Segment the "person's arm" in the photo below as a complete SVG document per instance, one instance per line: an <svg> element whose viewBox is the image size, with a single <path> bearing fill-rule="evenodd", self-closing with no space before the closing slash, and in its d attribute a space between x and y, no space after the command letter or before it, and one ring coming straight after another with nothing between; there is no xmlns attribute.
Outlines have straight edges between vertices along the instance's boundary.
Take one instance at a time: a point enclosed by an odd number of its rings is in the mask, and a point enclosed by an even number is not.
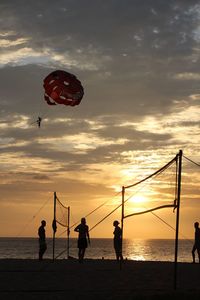
<svg viewBox="0 0 200 300"><path fill-rule="evenodd" d="M79 232L79 225L76 227L75 227L74 231L77 232Z"/></svg>

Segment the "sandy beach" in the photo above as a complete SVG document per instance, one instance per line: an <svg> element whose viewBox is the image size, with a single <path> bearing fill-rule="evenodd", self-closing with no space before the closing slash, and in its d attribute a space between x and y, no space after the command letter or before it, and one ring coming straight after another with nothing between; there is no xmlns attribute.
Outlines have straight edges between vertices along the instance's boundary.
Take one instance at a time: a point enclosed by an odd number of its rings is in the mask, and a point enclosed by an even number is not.
<svg viewBox="0 0 200 300"><path fill-rule="evenodd" d="M85 260L83 264L79 264L77 260L59 260L55 261L47 260L40 262L36 260L16 260L6 259L0 261L0 299L45 299L106 299L168 299L199 299L200 295L200 264L178 263L177 276L177 289L174 291L174 265L170 262L148 262L124 261L121 271L118 262L111 260Z"/></svg>

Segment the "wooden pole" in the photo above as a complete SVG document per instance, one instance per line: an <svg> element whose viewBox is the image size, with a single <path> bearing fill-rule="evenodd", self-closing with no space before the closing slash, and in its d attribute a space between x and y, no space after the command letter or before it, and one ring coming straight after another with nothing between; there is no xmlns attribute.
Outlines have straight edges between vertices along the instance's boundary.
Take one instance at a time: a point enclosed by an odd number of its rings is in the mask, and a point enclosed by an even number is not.
<svg viewBox="0 0 200 300"><path fill-rule="evenodd" d="M53 220L53 224L56 224L56 198L57 200L56 192L54 192L54 213ZM53 228L53 260L55 260L55 233L56 231L54 229L54 225Z"/></svg>
<svg viewBox="0 0 200 300"><path fill-rule="evenodd" d="M68 205L68 210L67 225L67 259L69 259L69 255L70 241L70 208Z"/></svg>
<svg viewBox="0 0 200 300"><path fill-rule="evenodd" d="M178 174L177 191L177 204L176 221L176 227L175 244L175 252L174 269L174 287L175 291L177 287L177 270L178 252L178 241L179 227L179 223L180 205L181 187L181 181L182 163L182 154L183 156L182 150L180 150L178 156Z"/></svg>
<svg viewBox="0 0 200 300"><path fill-rule="evenodd" d="M122 236L121 238L122 240L121 251L123 257L123 237L124 221L124 200L125 192L125 188L123 185L122 190L122 203L121 218L121 225ZM122 269L122 259L120 259L120 269Z"/></svg>

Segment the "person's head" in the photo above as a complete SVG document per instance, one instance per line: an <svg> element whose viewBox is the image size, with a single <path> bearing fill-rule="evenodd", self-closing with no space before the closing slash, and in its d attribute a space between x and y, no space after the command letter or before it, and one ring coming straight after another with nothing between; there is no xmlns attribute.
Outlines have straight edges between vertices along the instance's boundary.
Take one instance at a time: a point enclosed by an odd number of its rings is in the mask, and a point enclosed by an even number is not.
<svg viewBox="0 0 200 300"><path fill-rule="evenodd" d="M199 226L199 222L195 222L194 225L195 228L198 228Z"/></svg>
<svg viewBox="0 0 200 300"><path fill-rule="evenodd" d="M81 224L85 224L84 225L86 224L86 219L85 218L81 218Z"/></svg>
<svg viewBox="0 0 200 300"><path fill-rule="evenodd" d="M41 223L44 228L46 225L46 221L44 220L42 220Z"/></svg>
<svg viewBox="0 0 200 300"><path fill-rule="evenodd" d="M119 223L116 219L113 223L113 227L114 225L115 227L119 225Z"/></svg>

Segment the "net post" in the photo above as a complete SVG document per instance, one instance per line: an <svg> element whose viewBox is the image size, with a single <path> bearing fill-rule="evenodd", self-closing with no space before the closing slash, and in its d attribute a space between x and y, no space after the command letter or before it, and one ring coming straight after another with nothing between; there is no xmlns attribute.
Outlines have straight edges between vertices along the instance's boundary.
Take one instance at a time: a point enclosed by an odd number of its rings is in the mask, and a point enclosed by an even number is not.
<svg viewBox="0 0 200 300"><path fill-rule="evenodd" d="M182 163L182 154L183 156L182 150L180 150L178 156L177 154L178 160L178 174L177 197L177 203L176 207L177 211L176 214L176 227L175 244L175 251L174 268L174 290L176 290L177 286L177 267L178 249L178 243L179 225L180 205L181 187L181 181Z"/></svg>
<svg viewBox="0 0 200 300"><path fill-rule="evenodd" d="M122 202L121 207L122 205L121 216L121 233L122 231L121 238L121 252L123 258L123 237L124 221L124 204L125 196L124 198L125 194L125 188L126 187L122 186ZM120 259L120 271L122 268L122 259Z"/></svg>
<svg viewBox="0 0 200 300"><path fill-rule="evenodd" d="M67 211L68 209L67 224L67 259L69 259L69 254L70 242L69 244L70 240L69 241L70 237L70 208L68 205Z"/></svg>
<svg viewBox="0 0 200 300"><path fill-rule="evenodd" d="M56 198L57 200L56 192L54 192L54 209L53 222L54 226L53 227L53 262L55 259L55 232L56 232L54 227L56 223Z"/></svg>

